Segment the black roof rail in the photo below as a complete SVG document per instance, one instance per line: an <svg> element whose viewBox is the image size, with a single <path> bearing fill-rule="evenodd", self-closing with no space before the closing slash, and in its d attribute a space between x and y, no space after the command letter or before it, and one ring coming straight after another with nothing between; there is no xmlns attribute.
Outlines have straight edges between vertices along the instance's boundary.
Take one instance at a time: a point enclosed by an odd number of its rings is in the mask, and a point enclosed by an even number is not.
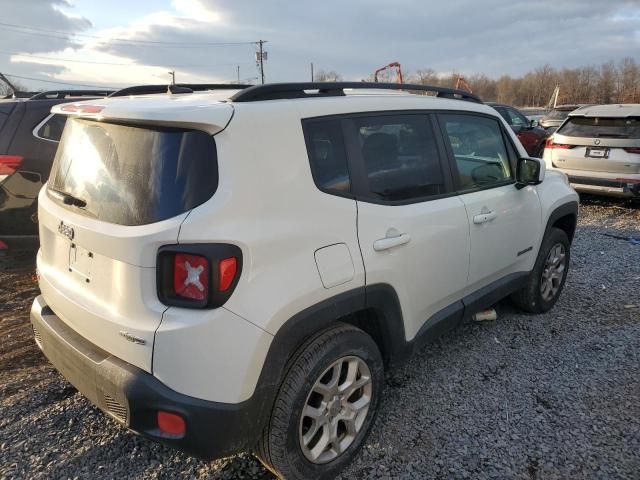
<svg viewBox="0 0 640 480"><path fill-rule="evenodd" d="M249 87L252 85L242 84L193 84L180 83L172 85L163 84L159 85L142 85L127 87L111 93L110 97L115 97L133 95L157 94L164 93L171 93L171 89L175 93L191 93L194 91L219 90L244 89Z"/></svg>
<svg viewBox="0 0 640 480"><path fill-rule="evenodd" d="M108 96L115 91L111 89L91 89L89 90L85 89L81 90L77 89L70 89L68 90L54 90L41 92L34 95L29 98L31 100L54 99L63 99L71 97L94 96L92 97Z"/></svg>
<svg viewBox="0 0 640 480"><path fill-rule="evenodd" d="M7 99L28 99L37 94L39 92L31 92L15 91L12 93L10 93L0 97L0 99L6 100Z"/></svg>
<svg viewBox="0 0 640 480"><path fill-rule="evenodd" d="M242 90L229 99L235 102L246 102L283 99L314 98L318 97L341 96L345 95L344 89L372 89L428 92L435 93L436 97L464 100L479 103L483 103L479 97L466 91L442 87L413 84L405 84L370 82L301 82L297 83L277 83L253 86Z"/></svg>

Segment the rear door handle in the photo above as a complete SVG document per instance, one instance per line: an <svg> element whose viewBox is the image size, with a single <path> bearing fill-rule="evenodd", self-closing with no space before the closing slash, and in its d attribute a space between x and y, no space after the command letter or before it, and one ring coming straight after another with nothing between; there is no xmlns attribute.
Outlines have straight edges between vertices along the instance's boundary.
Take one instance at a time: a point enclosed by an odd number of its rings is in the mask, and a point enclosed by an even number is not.
<svg viewBox="0 0 640 480"><path fill-rule="evenodd" d="M406 244L410 242L411 238L408 234L399 234L401 235L391 237L387 237L374 241L373 245L374 251L382 251Z"/></svg>
<svg viewBox="0 0 640 480"><path fill-rule="evenodd" d="M495 211L490 211L488 212L479 214L474 216L473 218L474 224L480 224L488 222L496 218L497 216L497 212Z"/></svg>

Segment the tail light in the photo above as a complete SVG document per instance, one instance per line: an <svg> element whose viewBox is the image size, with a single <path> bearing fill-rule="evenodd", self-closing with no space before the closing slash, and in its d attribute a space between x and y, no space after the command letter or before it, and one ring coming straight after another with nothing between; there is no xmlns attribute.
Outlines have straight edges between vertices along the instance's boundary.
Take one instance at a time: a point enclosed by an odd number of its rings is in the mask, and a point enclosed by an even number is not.
<svg viewBox="0 0 640 480"><path fill-rule="evenodd" d="M208 309L220 307L227 301L233 292L240 276L242 264L242 252L237 246L226 244L186 244L164 246L158 251L157 270L157 286L159 299L166 305L190 308L201 308Z"/></svg>
<svg viewBox="0 0 640 480"><path fill-rule="evenodd" d="M640 154L640 147L630 147L628 148L624 148L625 151L629 153L638 154Z"/></svg>
<svg viewBox="0 0 640 480"><path fill-rule="evenodd" d="M552 138L548 138L545 143L545 149L570 149L575 147L575 145L564 144L554 143L553 139Z"/></svg>
<svg viewBox="0 0 640 480"><path fill-rule="evenodd" d="M22 163L24 159L22 156L12 155L0 155L0 181L4 180L5 177L13 174L19 168Z"/></svg>

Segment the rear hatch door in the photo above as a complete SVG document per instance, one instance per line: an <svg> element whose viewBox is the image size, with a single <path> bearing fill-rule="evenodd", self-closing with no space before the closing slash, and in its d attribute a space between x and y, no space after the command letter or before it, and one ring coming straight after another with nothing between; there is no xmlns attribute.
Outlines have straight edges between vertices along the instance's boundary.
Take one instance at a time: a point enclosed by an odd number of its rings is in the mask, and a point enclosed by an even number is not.
<svg viewBox="0 0 640 480"><path fill-rule="evenodd" d="M571 116L554 135L553 142L557 144L569 145L571 148L554 149L553 163L557 167L572 170L626 174L635 174L640 173L640 155L631 151L640 148L640 117L601 117Z"/></svg>
<svg viewBox="0 0 640 480"><path fill-rule="evenodd" d="M211 198L217 187L217 155L211 127L209 133L195 128L141 121L112 120L103 117L100 121L94 118L70 118L66 126L47 187L42 190L39 197L40 235L41 246L38 258L41 290L47 303L62 320L84 337L106 351L147 371L152 371L152 351L155 331L160 324L165 306L159 302L156 290L156 257L159 246L177 243L180 226L191 209ZM233 109L223 107L216 121L223 126L229 121Z"/></svg>

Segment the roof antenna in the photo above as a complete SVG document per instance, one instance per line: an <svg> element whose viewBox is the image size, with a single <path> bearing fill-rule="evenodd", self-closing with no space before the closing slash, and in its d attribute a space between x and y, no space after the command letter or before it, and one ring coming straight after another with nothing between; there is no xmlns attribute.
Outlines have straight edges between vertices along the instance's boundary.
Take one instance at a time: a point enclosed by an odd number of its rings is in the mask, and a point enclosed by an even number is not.
<svg viewBox="0 0 640 480"><path fill-rule="evenodd" d="M168 73L172 78L171 82L168 87L167 92L168 94L187 93L193 93L193 90L189 88L176 85L175 80L175 70L173 70L168 72Z"/></svg>

